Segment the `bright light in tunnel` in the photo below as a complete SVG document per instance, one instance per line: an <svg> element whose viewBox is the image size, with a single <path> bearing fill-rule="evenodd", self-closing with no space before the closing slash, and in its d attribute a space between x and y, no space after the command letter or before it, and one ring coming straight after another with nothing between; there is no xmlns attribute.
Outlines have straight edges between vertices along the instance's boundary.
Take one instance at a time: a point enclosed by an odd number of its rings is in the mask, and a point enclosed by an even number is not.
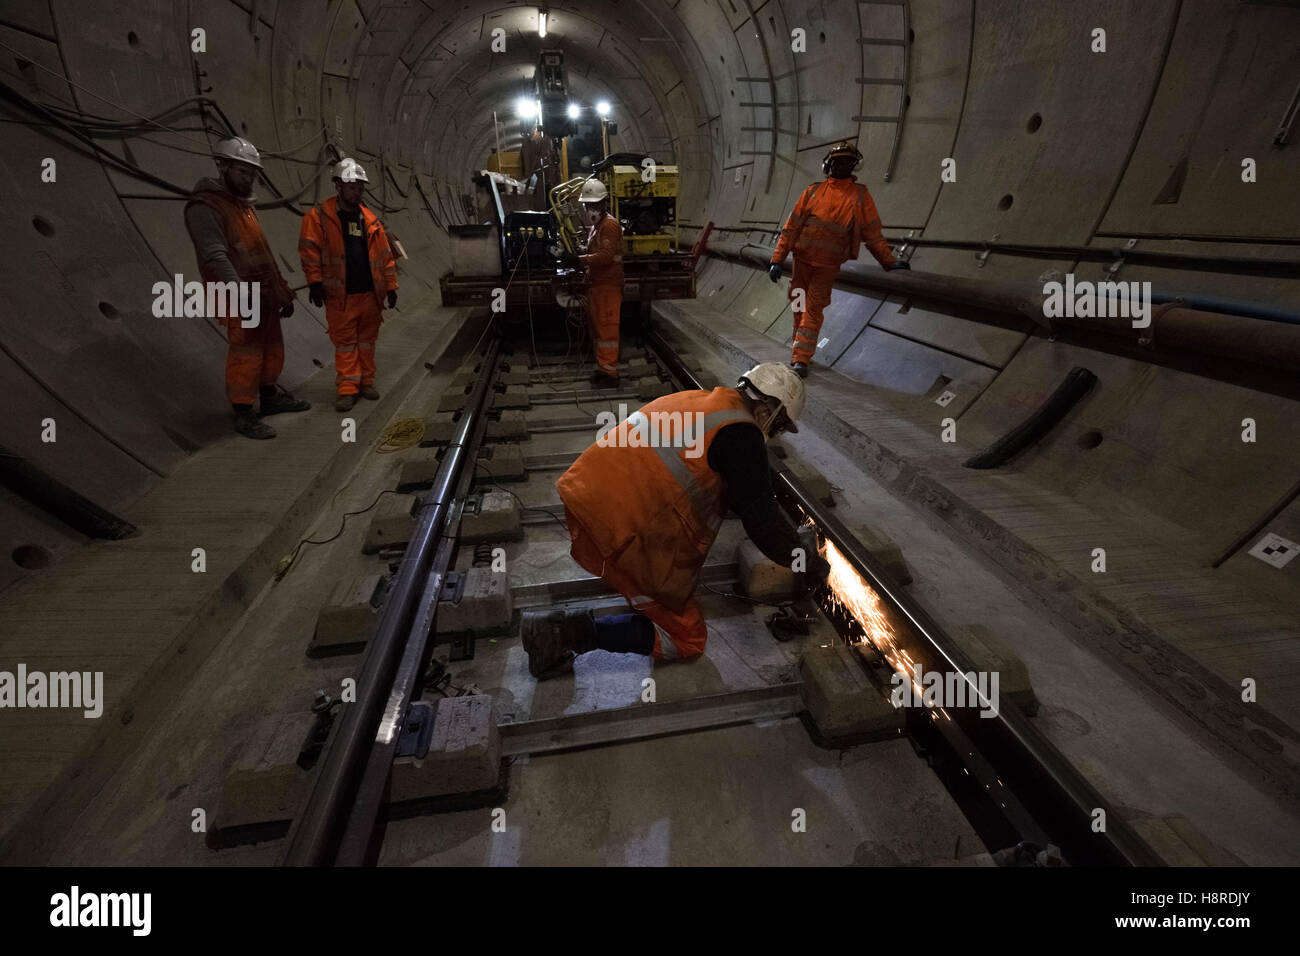
<svg viewBox="0 0 1300 956"><path fill-rule="evenodd" d="M567 108L567 116L571 119L577 119L580 112L580 107L575 103L570 103Z"/></svg>
<svg viewBox="0 0 1300 956"><path fill-rule="evenodd" d="M548 12L545 10L539 10L538 17L538 32L539 38L545 38L547 35L547 28Z"/></svg>
<svg viewBox="0 0 1300 956"><path fill-rule="evenodd" d="M598 114L603 118L608 117L610 110L610 105L608 101L600 101L596 107Z"/></svg>
<svg viewBox="0 0 1300 956"><path fill-rule="evenodd" d="M533 101L526 97L520 97L516 102L516 113L519 119L524 119L537 112Z"/></svg>

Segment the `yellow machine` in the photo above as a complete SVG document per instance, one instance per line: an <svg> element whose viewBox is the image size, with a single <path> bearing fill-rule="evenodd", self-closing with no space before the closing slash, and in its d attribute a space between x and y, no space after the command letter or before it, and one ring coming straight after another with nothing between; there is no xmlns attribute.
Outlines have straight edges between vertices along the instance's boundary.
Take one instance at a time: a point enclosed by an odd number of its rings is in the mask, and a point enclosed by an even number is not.
<svg viewBox="0 0 1300 956"><path fill-rule="evenodd" d="M653 180L642 168L628 165L616 165L599 175L610 193L610 212L623 228L624 254L645 255L669 253L677 250L678 240L675 206L678 189L678 167L674 165L655 166ZM587 177L574 177L551 191L552 206L564 246L575 253L585 232L581 222L578 195ZM671 225L671 234L664 230Z"/></svg>
<svg viewBox="0 0 1300 956"><path fill-rule="evenodd" d="M520 151L516 150L499 154L493 149L488 158L486 167L489 171L502 173L518 180L522 175L522 164Z"/></svg>

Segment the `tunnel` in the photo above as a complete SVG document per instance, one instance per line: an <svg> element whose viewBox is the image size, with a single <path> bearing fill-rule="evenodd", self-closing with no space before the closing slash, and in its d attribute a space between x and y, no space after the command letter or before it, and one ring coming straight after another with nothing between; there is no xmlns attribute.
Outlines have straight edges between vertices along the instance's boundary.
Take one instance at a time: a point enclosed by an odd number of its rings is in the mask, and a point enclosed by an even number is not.
<svg viewBox="0 0 1300 956"><path fill-rule="evenodd" d="M0 2L3 162L0 339L0 861L28 866L290 864L312 830L341 832L347 807L323 782L375 728L340 729L356 713L380 714L379 639L323 649L324 608L348 607L379 634L463 615L456 638L430 628L384 666L415 681L387 726L408 721L422 773L383 776L386 801L422 789L445 733L474 734L499 778L458 804L443 790L388 821L381 865L921 865L945 862L1294 866L1300 857L1300 405L1299 6L1261 0L547 0L188 0ZM548 50L563 58L562 106L608 140L568 138L567 172L595 180L598 151L675 177L671 249L624 285L617 422L650 399L727 386L761 362L790 368L795 274L772 253L836 143L855 148L893 270L857 248L834 274L800 393L799 432L771 441L771 495L793 527L807 521L831 566L827 589L798 599L762 597L739 520L727 516L695 591L710 633L702 658L681 662L595 649L557 681L530 677L519 617L557 606L617 610L573 552L555 482L598 434L584 378L601 360L573 297L549 295L557 266L504 308L449 296L495 204L546 216L547 194L501 164L526 149L539 65ZM254 211L292 300L277 385L313 407L274 418L275 440L254 442L232 432L226 319L184 309L183 284L201 277L185 210L229 136L259 152ZM345 157L365 167L364 204L389 237L397 288L373 347L377 398L335 411L339 346L299 251ZM962 724L961 738L909 720L838 742L829 727L911 662L1001 675L1001 717ZM989 822L959 779L961 740L981 751L1024 815ZM489 524L498 507L517 511L519 539L447 538L453 520ZM514 602L503 627L480 626L467 606L494 593ZM422 548L392 549L380 515L427 531ZM484 290L521 287L536 260L476 279ZM358 757L339 778L360 809L372 776ZM824 841L791 836L791 807L822 820ZM1083 818L1101 806L1116 826L1102 849ZM647 291L670 259L684 270L673 294ZM55 693L60 675L86 676L78 707ZM613 507L642 495L636 478L600 492ZM535 429L482 451L515 415ZM425 649L417 680L397 659ZM232 812L251 828L222 845ZM525 484L496 482L518 457Z"/></svg>

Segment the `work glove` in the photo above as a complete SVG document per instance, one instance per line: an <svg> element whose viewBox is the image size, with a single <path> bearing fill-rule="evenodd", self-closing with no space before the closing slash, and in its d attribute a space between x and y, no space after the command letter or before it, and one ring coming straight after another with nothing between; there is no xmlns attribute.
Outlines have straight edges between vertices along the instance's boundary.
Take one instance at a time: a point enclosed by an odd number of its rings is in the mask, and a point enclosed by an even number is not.
<svg viewBox="0 0 1300 956"><path fill-rule="evenodd" d="M908 262L903 260L894 260L896 261L886 264L884 267L886 271L892 271L901 269L910 271L910 266Z"/></svg>
<svg viewBox="0 0 1300 956"><path fill-rule="evenodd" d="M309 295L309 300L315 307L323 307L325 303L325 299L323 283L318 282L310 284Z"/></svg>
<svg viewBox="0 0 1300 956"><path fill-rule="evenodd" d="M283 308L280 315L285 318L292 316L295 308L294 302L291 299Z"/></svg>
<svg viewBox="0 0 1300 956"><path fill-rule="evenodd" d="M773 283L778 283L782 275L781 265L778 263L774 263L770 265L768 272L770 278Z"/></svg>
<svg viewBox="0 0 1300 956"><path fill-rule="evenodd" d="M579 257L562 246L557 244L551 247L551 253L561 264L576 267L580 262Z"/></svg>
<svg viewBox="0 0 1300 956"><path fill-rule="evenodd" d="M796 576L802 593L806 593L825 583L830 572L829 563L819 554L816 529L812 523L806 522L795 531L805 555L805 571Z"/></svg>
<svg viewBox="0 0 1300 956"><path fill-rule="evenodd" d="M397 290L388 290L387 295L387 307L391 309L395 307L397 300Z"/></svg>

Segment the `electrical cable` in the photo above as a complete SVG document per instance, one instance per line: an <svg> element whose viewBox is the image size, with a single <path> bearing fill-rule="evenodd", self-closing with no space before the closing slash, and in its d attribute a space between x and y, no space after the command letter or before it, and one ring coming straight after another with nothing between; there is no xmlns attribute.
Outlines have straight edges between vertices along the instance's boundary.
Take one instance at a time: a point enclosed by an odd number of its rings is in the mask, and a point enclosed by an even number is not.
<svg viewBox="0 0 1300 956"><path fill-rule="evenodd" d="M321 540L301 539L291 552L280 559L277 563L273 578L278 582L283 579L295 562L300 551L305 545L317 545L329 543L337 539L344 532L347 518L367 513L376 506L381 498L387 494L400 494L396 491L391 489L384 489L379 492L371 503L365 508L359 511L345 512L341 519L339 529L332 536Z"/></svg>
<svg viewBox="0 0 1300 956"><path fill-rule="evenodd" d="M747 602L759 606L779 608L786 608L793 607L798 603L794 601L779 603L769 602L730 592L721 591L707 584L701 585L714 594Z"/></svg>
<svg viewBox="0 0 1300 956"><path fill-rule="evenodd" d="M425 420L416 418L408 418L391 423L383 429L378 439L374 450L376 454L389 454L416 446L422 441L425 431Z"/></svg>
<svg viewBox="0 0 1300 956"><path fill-rule="evenodd" d="M490 480L484 482L510 495L520 504L521 510L544 513L549 516L563 528L566 534L570 533L567 523L561 519L553 512L548 509L526 505L516 493L500 485L491 474L491 469L486 467L482 459L475 463L475 468L482 468L488 473Z"/></svg>

